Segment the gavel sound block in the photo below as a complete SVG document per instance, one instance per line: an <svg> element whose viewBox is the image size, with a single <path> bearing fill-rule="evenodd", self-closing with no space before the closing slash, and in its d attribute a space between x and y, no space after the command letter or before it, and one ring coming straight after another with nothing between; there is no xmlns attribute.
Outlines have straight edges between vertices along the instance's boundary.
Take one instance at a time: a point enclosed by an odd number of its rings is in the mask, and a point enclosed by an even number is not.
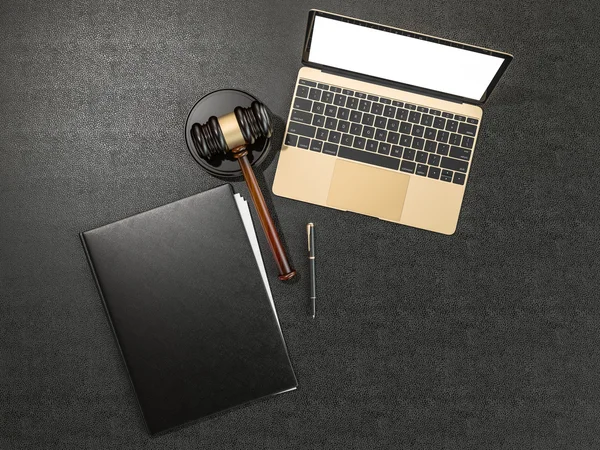
<svg viewBox="0 0 600 450"><path fill-rule="evenodd" d="M272 123L267 108L261 103L255 100L249 108L237 107L233 111L219 117L211 116L205 124L193 123L190 129L191 141L199 157L207 161L217 160L225 157L229 154L238 162L246 182L273 255L278 267L280 280L287 280L295 276L296 272L291 268L273 221L257 181L249 159L248 146L255 143L258 138L265 137L269 138L272 134Z"/></svg>

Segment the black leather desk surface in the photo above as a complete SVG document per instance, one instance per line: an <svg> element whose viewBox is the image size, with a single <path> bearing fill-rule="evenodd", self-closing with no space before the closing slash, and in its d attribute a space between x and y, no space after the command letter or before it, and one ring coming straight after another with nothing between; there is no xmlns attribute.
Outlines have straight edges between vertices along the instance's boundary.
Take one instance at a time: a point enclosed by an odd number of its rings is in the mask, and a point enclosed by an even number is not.
<svg viewBox="0 0 600 450"><path fill-rule="evenodd" d="M600 117L598 3L590 1L360 1L286 2L32 1L2 0L0 8L0 449L73 448L349 449L384 448L511 449L600 448L599 352L600 328L598 247L600 243L598 121ZM224 183L203 173L187 151L182 131L189 108L205 93L220 88L242 88L262 99L281 119L287 117L310 6L514 53L515 60L486 106L482 130L456 236L448 237L268 195L301 279L287 287L275 280L275 265L266 257L280 319L299 381L298 390L153 439L147 436L92 278L77 233ZM307 318L308 288L305 224L314 221L318 232L318 319ZM262 185L271 186L277 158L263 166ZM237 181L233 188L248 196L244 183ZM282 140L282 121L274 140Z"/></svg>

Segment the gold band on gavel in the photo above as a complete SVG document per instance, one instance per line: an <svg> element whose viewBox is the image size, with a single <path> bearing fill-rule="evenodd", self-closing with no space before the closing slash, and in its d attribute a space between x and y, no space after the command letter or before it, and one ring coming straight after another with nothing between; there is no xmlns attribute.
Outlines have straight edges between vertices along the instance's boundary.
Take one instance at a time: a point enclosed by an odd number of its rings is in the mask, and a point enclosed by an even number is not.
<svg viewBox="0 0 600 450"><path fill-rule="evenodd" d="M246 144L242 134L236 117L234 112L225 115L218 118L218 121L229 150L242 145Z"/></svg>

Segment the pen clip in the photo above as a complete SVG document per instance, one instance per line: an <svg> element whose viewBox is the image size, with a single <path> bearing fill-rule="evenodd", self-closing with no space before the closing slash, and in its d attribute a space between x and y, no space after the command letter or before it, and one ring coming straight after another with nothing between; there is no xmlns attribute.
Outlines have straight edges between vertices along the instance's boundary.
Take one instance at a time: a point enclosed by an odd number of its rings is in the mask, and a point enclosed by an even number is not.
<svg viewBox="0 0 600 450"><path fill-rule="evenodd" d="M308 223L307 226L307 232L308 248L309 253L311 250L311 233L314 226L314 224L312 223Z"/></svg>

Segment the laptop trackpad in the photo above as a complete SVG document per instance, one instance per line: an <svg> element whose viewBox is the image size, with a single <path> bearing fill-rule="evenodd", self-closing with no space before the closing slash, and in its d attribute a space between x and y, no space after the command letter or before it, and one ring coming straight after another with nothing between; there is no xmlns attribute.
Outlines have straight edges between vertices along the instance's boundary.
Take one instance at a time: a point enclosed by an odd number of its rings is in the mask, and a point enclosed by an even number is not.
<svg viewBox="0 0 600 450"><path fill-rule="evenodd" d="M341 209L369 215L388 220L399 221L402 211L410 177L402 173L356 163L342 159L338 159L335 165L326 205Z"/></svg>

